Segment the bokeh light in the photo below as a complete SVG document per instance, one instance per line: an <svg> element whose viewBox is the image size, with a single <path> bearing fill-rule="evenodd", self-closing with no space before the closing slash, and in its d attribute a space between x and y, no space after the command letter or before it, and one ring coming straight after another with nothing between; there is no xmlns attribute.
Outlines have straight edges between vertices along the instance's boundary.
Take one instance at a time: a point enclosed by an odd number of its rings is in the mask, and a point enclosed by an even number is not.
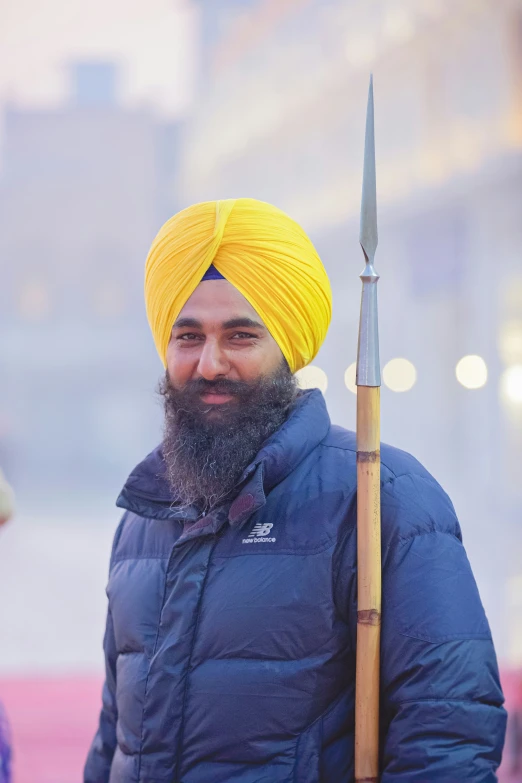
<svg viewBox="0 0 522 783"><path fill-rule="evenodd" d="M456 366L456 376L459 383L468 389L477 389L482 387L486 384L488 374L486 362L481 356L475 355L467 355L460 359Z"/></svg>
<svg viewBox="0 0 522 783"><path fill-rule="evenodd" d="M389 389L395 392L402 392L409 391L416 382L417 374L415 366L408 360L404 358L394 358L387 363L383 370L383 378L384 382Z"/></svg>
<svg viewBox="0 0 522 783"><path fill-rule="evenodd" d="M346 386L348 390L355 394L357 393L356 378L356 362L352 362L346 370L344 376L344 381Z"/></svg>
<svg viewBox="0 0 522 783"><path fill-rule="evenodd" d="M300 370L295 374L300 388L302 389L319 388L323 394L326 392L328 385L328 378L326 372L318 366L310 365Z"/></svg>
<svg viewBox="0 0 522 783"><path fill-rule="evenodd" d="M512 404L522 405L522 364L517 364L509 367L505 370L501 377L500 386L502 397L508 402Z"/></svg>
<svg viewBox="0 0 522 783"><path fill-rule="evenodd" d="M514 319L505 323L500 330L499 339L499 349L502 360L506 364L516 364L522 361L522 320L518 319Z"/></svg>

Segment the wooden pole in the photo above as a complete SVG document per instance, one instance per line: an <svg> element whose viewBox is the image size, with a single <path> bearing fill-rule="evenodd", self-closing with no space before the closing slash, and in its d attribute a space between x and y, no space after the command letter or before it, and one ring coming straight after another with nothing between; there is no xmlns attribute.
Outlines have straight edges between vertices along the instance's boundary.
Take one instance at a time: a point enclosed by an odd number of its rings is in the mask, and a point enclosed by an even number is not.
<svg viewBox="0 0 522 783"><path fill-rule="evenodd" d="M357 479L358 483L357 512L358 596L356 670L355 776L357 783L378 782L379 728L379 704L381 585L380 493L380 388L359 386L357 392Z"/></svg>
<svg viewBox="0 0 522 783"><path fill-rule="evenodd" d="M366 265L360 277L363 283L359 333L357 367L357 523L358 591L356 666L355 746L355 783L377 783L379 779L379 697L380 663L381 583L380 455L380 375L377 300L377 284L379 277L374 270L373 261L378 240L377 229L373 98L373 80L370 79L366 127L360 241L364 253Z"/></svg>

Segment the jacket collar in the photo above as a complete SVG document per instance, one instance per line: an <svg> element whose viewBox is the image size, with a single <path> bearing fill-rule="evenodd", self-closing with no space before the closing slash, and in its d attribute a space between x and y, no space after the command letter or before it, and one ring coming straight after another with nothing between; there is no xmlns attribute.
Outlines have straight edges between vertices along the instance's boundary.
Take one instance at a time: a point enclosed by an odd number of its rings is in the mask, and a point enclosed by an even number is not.
<svg viewBox="0 0 522 783"><path fill-rule="evenodd" d="M289 475L326 436L330 428L330 421L323 396L318 389L300 392L288 418L283 424L265 443L252 463L245 469L238 484L241 489L230 507L229 518L232 525L242 525L255 510L264 504L267 493ZM119 496L116 505L145 517L161 519L182 519L186 521L196 521L200 512L195 508L176 509L176 498L172 497L165 476L165 466L160 445L132 471Z"/></svg>

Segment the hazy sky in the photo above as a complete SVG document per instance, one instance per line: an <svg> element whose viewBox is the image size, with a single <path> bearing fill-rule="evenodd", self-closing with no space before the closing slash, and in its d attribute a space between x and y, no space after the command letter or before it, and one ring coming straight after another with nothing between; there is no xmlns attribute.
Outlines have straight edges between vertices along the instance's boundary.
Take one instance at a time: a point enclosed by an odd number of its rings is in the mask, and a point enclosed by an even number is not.
<svg viewBox="0 0 522 783"><path fill-rule="evenodd" d="M70 60L96 57L120 60L124 67L122 74L122 97L127 103L153 102L171 115L180 113L187 104L191 91L196 33L196 13L190 0L78 0L0 0L0 106L8 99L25 106L57 104L67 95L68 85L66 66Z"/></svg>

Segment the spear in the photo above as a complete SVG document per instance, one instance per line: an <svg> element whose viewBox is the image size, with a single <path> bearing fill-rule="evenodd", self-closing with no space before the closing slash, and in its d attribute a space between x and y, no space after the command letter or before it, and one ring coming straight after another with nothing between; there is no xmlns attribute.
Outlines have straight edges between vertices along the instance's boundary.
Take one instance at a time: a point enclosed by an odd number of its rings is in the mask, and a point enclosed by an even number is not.
<svg viewBox="0 0 522 783"><path fill-rule="evenodd" d="M355 746L355 783L377 783L379 759L379 663L381 602L380 463L380 373L377 302L377 284L379 277L374 270L373 263L378 240L377 225L373 90L373 77L370 77L366 124L360 231L360 242L365 258L365 267L361 275L362 289L356 379L357 391L357 533L358 589L356 667Z"/></svg>

